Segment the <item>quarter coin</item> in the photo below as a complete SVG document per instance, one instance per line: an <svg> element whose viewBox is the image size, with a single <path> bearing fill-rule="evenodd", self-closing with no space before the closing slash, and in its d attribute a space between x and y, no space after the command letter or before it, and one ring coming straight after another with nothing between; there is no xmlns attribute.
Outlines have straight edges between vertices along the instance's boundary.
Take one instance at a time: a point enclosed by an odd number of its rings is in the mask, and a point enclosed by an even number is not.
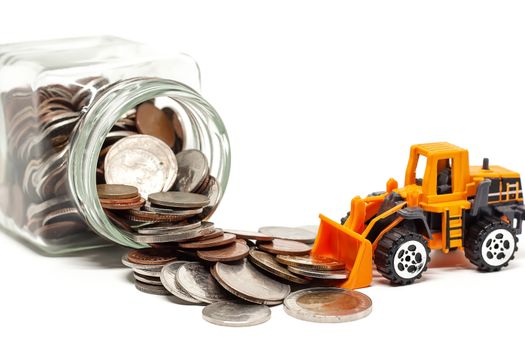
<svg viewBox="0 0 525 350"><path fill-rule="evenodd" d="M253 264L266 271L276 276L295 283L302 284L306 284L310 281L292 273L285 267L279 264L276 260L274 256L265 252L253 249L251 249L249 255L249 259Z"/></svg>
<svg viewBox="0 0 525 350"><path fill-rule="evenodd" d="M325 323L335 323L352 321L363 318L370 314L372 310L372 302L370 298L364 294L359 292L340 288L311 288L297 291L289 295L284 301L284 309L286 313L293 317L307 321Z"/></svg>
<svg viewBox="0 0 525 350"><path fill-rule="evenodd" d="M257 247L261 250L274 254L293 255L304 255L309 253L312 248L304 243L295 241L284 240L280 239L274 239L273 241L267 242L257 242Z"/></svg>
<svg viewBox="0 0 525 350"><path fill-rule="evenodd" d="M345 264L333 259L327 257L319 256L313 256L309 255L303 256L277 255L276 258L279 263L284 264L290 266L302 267L307 268L318 270L342 270L346 269Z"/></svg>
<svg viewBox="0 0 525 350"><path fill-rule="evenodd" d="M169 192L163 192L153 193L149 195L148 199L152 204L166 207L175 208L201 208L209 204L210 202L209 198L203 195L194 193L180 192L171 191Z"/></svg>
<svg viewBox="0 0 525 350"><path fill-rule="evenodd" d="M320 279L339 280L344 280L348 278L349 274L348 270L318 270L302 267L287 266L289 270L293 273L303 276L307 277Z"/></svg>
<svg viewBox="0 0 525 350"><path fill-rule="evenodd" d="M298 241L306 243L313 243L316 237L316 233L302 228L297 228L278 226L267 226L259 228L259 232L272 237L280 239L287 240Z"/></svg>
<svg viewBox="0 0 525 350"><path fill-rule="evenodd" d="M206 303L212 303L218 301L224 301L232 298L227 293L216 281L210 273L208 268L201 264L196 262L191 262L181 265L176 274L176 280L180 287L191 296L196 299Z"/></svg>
<svg viewBox="0 0 525 350"><path fill-rule="evenodd" d="M237 327L254 326L265 322L271 318L271 311L269 307L265 305L243 304L223 301L210 304L203 308L202 313L203 319L213 324L222 326Z"/></svg>
<svg viewBox="0 0 525 350"><path fill-rule="evenodd" d="M244 258L248 255L249 251L249 247L247 245L235 242L223 248L204 250L197 250L197 256L202 259L207 261L214 262L228 262L240 260Z"/></svg>
<svg viewBox="0 0 525 350"><path fill-rule="evenodd" d="M290 286L279 282L267 276L259 271L245 259L243 261L235 264L227 264L220 262L215 264L211 271L216 280L228 291L237 296L253 303L260 304L273 305L280 304L285 297L290 293Z"/></svg>
<svg viewBox="0 0 525 350"><path fill-rule="evenodd" d="M175 183L175 190L182 192L192 192L196 190L209 175L209 167L207 158L201 151L192 149L179 152L176 156L177 162L179 167L179 171L177 179Z"/></svg>
<svg viewBox="0 0 525 350"><path fill-rule="evenodd" d="M180 299L190 303L196 304L200 304L202 302L190 296L185 290L180 287L176 281L176 276L177 272L180 267L189 262L185 261L176 261L168 264L163 267L161 271L160 278L163 285L170 293L174 295Z"/></svg>

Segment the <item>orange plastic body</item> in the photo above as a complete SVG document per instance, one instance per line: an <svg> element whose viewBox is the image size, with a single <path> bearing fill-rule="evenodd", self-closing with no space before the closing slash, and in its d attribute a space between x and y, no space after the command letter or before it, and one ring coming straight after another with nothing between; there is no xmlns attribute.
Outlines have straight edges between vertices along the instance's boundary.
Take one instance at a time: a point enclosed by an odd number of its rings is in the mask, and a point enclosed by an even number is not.
<svg viewBox="0 0 525 350"><path fill-rule="evenodd" d="M385 193L363 199L358 196L352 199L349 217L343 225L333 221L322 215L318 233L311 254L315 256L326 256L344 262L350 273L349 278L340 286L351 289L366 287L372 283L372 257L378 242L388 231L400 224L403 220L403 216L398 216L378 234L373 242L366 238L377 222L407 207L417 207L432 215L441 217L442 223L440 228L432 230L428 239L430 249L439 249L446 253L453 248L462 249L465 226L465 215L471 208L471 199L475 196L479 182L487 178L499 180L500 189L491 189L489 204L510 202L515 203L524 203L519 174L499 166L491 166L487 169L477 166L469 166L468 151L445 142L433 143L412 145L405 175L405 186L398 189L398 183L392 179L388 180ZM397 192L404 201L379 215L378 212L386 196L392 192ZM443 193L439 193L439 173L445 170L450 172L450 188ZM426 158L423 178L416 179L416 169L421 158Z"/></svg>

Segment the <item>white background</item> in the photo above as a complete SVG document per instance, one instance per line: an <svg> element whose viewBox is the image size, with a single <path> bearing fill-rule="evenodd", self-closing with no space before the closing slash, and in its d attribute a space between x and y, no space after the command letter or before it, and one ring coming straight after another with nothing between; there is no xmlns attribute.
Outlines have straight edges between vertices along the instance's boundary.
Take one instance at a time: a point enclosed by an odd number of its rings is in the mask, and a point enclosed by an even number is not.
<svg viewBox="0 0 525 350"><path fill-rule="evenodd" d="M159 46L167 46L192 54L202 67L203 95L219 110L229 131L233 153L231 182L214 222L223 227L254 229L263 225L296 225L315 224L320 211L335 219L347 212L351 197L383 189L389 176L402 181L410 144L446 140L469 149L473 165L488 156L492 162L525 173L523 134L525 110L525 3L517 1L430 1L295 2L165 1L40 1L32 3L18 0L3 4L0 25L0 43L6 42L99 34L111 34ZM134 289L129 271L120 265L121 250L114 249L61 258L42 257L8 236L0 235L0 349L193 348L293 349L310 348L336 349L452 348L485 349L523 348L525 254L520 250L508 270L488 275L474 270L459 252L446 256L434 253L432 267L417 284L401 288L391 287L376 277L373 287L363 290L374 300L374 312L362 321L333 325L308 323L288 317L280 306L272 308L272 319L264 325L239 330L210 325L201 319L200 307L180 306L163 297L142 294Z"/></svg>

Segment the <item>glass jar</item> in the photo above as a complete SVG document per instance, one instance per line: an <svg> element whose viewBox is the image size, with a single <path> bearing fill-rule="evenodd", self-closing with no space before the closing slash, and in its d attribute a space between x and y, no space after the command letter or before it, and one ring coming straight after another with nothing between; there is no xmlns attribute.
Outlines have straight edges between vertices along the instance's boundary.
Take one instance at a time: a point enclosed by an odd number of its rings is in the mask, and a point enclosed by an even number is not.
<svg viewBox="0 0 525 350"><path fill-rule="evenodd" d="M200 94L200 71L194 60L186 55L156 51L142 44L113 37L90 37L37 42L0 45L0 183L0 224L3 230L25 240L49 254L59 254L107 245L113 242L135 248L146 246L131 239L129 229L115 224L103 210L97 194L97 184L104 181L100 164L105 152L115 140L137 133L134 113L141 104L150 103L167 114L175 132L175 144L170 145L174 153L189 149L201 150L209 162L209 175L215 178L219 189L208 211L210 216L222 197L228 181L230 166L230 153L228 137L222 121L216 111Z"/></svg>

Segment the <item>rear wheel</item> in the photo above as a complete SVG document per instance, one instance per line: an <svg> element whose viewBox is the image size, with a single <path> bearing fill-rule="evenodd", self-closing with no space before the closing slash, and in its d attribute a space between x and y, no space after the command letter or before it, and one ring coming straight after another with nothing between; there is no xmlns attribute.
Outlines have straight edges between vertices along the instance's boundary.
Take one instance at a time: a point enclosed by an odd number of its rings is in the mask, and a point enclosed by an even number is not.
<svg viewBox="0 0 525 350"><path fill-rule="evenodd" d="M377 270L386 278L395 284L405 285L412 283L419 278L426 269L430 260L430 251L426 239L421 235L412 231L402 228L394 228L383 236L379 242L374 256L374 260Z"/></svg>
<svg viewBox="0 0 525 350"><path fill-rule="evenodd" d="M499 270L503 267L507 266L510 260L512 260L517 249L517 238L515 232L512 226L494 217L488 217L481 219L470 227L465 240L465 254L468 259L481 270L490 272Z"/></svg>

